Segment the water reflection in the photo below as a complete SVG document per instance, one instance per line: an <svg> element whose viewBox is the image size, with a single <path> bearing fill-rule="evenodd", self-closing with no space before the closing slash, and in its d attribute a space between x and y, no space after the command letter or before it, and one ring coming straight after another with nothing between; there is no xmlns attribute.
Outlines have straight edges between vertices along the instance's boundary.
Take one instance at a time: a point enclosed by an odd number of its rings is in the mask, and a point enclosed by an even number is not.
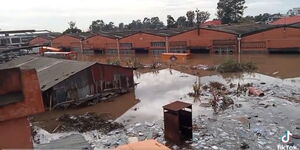
<svg viewBox="0 0 300 150"><path fill-rule="evenodd" d="M160 70L155 73L149 73L141 74L137 77L135 77L135 82L139 83L136 88L135 93L136 97L140 99L140 103L136 105L117 120L121 121L126 120L130 120L131 122L150 121L150 122L155 120L162 119L163 116L162 107L163 106L177 100L183 101L184 102L193 103L193 116L204 115L210 116L213 112L210 107L204 107L203 103L207 105L208 100L200 101L192 97L188 96L188 93L193 92L193 86L195 82L201 82L202 85L210 82L217 81L229 85L229 83L238 84L242 84L261 81L275 85L279 85L279 86L283 84L295 86L295 88L300 88L299 79L292 79L284 80L260 74L256 73L250 74L240 74L237 76L225 76L225 78L221 75L216 75L200 77L195 76L187 74L171 69L163 69L165 70Z"/></svg>

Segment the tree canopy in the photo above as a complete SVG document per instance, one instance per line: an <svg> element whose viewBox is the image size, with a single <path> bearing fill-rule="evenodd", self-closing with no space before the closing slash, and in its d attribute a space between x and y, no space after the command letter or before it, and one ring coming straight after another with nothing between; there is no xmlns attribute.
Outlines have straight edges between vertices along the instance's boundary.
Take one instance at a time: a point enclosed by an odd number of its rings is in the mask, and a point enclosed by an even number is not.
<svg viewBox="0 0 300 150"><path fill-rule="evenodd" d="M81 33L82 31L82 30L77 28L76 26L76 22L72 21L68 22L69 25L69 26L70 27L63 32L64 34L67 33Z"/></svg>
<svg viewBox="0 0 300 150"><path fill-rule="evenodd" d="M237 23L240 22L243 15L244 11L247 7L243 5L245 5L245 0L219 0L218 4L217 5L217 15L220 20L221 20L223 24L233 23Z"/></svg>
<svg viewBox="0 0 300 150"><path fill-rule="evenodd" d="M193 27L198 26L204 23L209 19L211 14L206 11L195 9L197 10L191 10L187 11L184 15L180 16L176 19L171 15L167 15L166 26L164 24L160 19L160 18L156 16L152 17L145 17L142 19L132 20L129 24L120 23L116 25L112 22L107 23L100 19L92 21L91 25L89 27L89 32L101 32L131 30L158 29L175 28L180 28ZM267 23L277 18L282 14L272 14L266 13L255 16L249 16L243 17L244 11L247 7L245 5L245 0L219 0L217 7L217 16L219 20L221 20L222 24L237 23L256 23L258 22L263 23ZM76 22L71 21L67 24L69 24L69 28L64 31L64 33L78 33L83 32L76 27Z"/></svg>

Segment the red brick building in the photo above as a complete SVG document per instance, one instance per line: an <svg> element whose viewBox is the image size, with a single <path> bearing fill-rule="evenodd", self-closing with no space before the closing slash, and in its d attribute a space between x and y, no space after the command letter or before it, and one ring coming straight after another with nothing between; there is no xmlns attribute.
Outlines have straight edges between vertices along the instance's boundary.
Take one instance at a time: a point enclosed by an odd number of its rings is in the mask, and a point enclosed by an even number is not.
<svg viewBox="0 0 300 150"><path fill-rule="evenodd" d="M84 37L83 37L79 35L68 34L65 34L61 35L53 39L52 38L51 45L52 47L61 48L65 50L77 51L78 52L82 51L83 47L82 49L82 41Z"/></svg>
<svg viewBox="0 0 300 150"><path fill-rule="evenodd" d="M140 53L149 53L150 51L153 53L158 53L165 52L166 50L166 36L159 34L152 33L148 32L136 32L136 33L126 36L122 37L119 41L120 51L121 54Z"/></svg>
<svg viewBox="0 0 300 150"><path fill-rule="evenodd" d="M99 34L94 35L89 37L83 41L83 47L84 51L88 51L91 50L97 53L109 53L111 51L117 51L117 44L118 42L117 37L111 35L107 35L98 33Z"/></svg>
<svg viewBox="0 0 300 150"><path fill-rule="evenodd" d="M29 46L33 46L44 45L51 45L51 38L39 36L37 37L36 37L29 41Z"/></svg>
<svg viewBox="0 0 300 150"><path fill-rule="evenodd" d="M207 28L198 28L200 29L195 28L197 29L193 29L186 31L182 32L178 34L171 36L168 41L169 43L169 52L182 52L201 53L206 53L220 51L236 52L236 41L237 35L233 33L219 30L215 30Z"/></svg>
<svg viewBox="0 0 300 150"><path fill-rule="evenodd" d="M34 114L39 113L44 111L43 101L38 79L36 71L34 69L30 69L22 70L18 68L11 69L0 70L0 108L0 134L1 132L0 141L0 149L32 149L33 147L31 133L31 128L27 119L27 116Z"/></svg>
<svg viewBox="0 0 300 150"><path fill-rule="evenodd" d="M285 25L255 24L225 25L199 27L201 28L183 29L161 30L129 31L104 33L98 34L85 38L81 35L76 37L69 35L63 35L54 39L51 44L55 47L63 47L71 49L84 49L85 51L92 50L96 52L111 54L123 54L146 53L158 54L166 52L193 53L230 53L228 54L243 52L263 52L282 51L286 52L293 51L297 51L300 47L299 43L300 27L300 23ZM85 39L83 42L80 40Z"/></svg>
<svg viewBox="0 0 300 150"><path fill-rule="evenodd" d="M294 51L295 52L300 50L300 29L299 27L290 25L291 26L277 26L273 27L257 32L255 32L243 35L243 36L241 40L241 51L245 53L246 52L259 52L263 53L272 52L290 52Z"/></svg>

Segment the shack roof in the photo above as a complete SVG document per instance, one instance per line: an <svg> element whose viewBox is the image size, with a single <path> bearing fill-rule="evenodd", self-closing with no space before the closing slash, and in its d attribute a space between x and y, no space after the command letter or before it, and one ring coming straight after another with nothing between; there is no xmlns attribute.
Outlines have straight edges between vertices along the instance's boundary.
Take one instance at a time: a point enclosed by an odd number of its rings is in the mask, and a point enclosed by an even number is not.
<svg viewBox="0 0 300 150"><path fill-rule="evenodd" d="M185 108L189 108L193 105L191 104L179 101L174 101L176 102L171 103L162 107L165 109L174 111L178 111Z"/></svg>
<svg viewBox="0 0 300 150"><path fill-rule="evenodd" d="M36 69L38 75L41 91L45 91L62 81L66 79L80 71L85 69L97 63L95 62L84 62L69 60L44 57L36 56L30 56L26 55L28 56L23 56L6 63L0 65L0 69L5 69L19 67L22 69Z"/></svg>

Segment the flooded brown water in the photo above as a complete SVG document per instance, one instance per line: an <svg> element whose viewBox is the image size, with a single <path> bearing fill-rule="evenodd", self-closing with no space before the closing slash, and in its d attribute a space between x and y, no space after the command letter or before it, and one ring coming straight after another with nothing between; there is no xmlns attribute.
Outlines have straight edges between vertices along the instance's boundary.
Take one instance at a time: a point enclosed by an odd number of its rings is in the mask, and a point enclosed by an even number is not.
<svg viewBox="0 0 300 150"><path fill-rule="evenodd" d="M51 132L58 124L56 120L58 117L64 114L83 114L87 112L95 112L98 114L109 114L113 119L117 119L117 121L135 122L144 121L150 121L162 119L162 106L176 100L180 100L194 104L193 109L193 115L211 115L212 111L211 108L202 107L201 104L208 103L208 99L201 100L201 103L186 95L193 90L192 89L193 83L198 80L200 75L201 83L205 84L211 81L228 82L250 82L254 80L262 80L265 82L277 84L279 85L283 83L288 84L294 84L296 88L300 88L300 84L299 80L300 74L300 55L269 55L265 54L249 55L241 55L240 57L232 55L203 55L194 55L189 59L183 62L172 62L172 68L174 69L168 69L168 66L171 62L163 62L159 57L150 55L121 56L120 59L125 60L129 58L135 57L140 60L142 64L151 64L158 61L167 64L165 68L161 68L161 70L140 69L135 72L135 82L138 84L135 90L127 94L114 98L110 101L101 103L91 106L81 108L66 110L57 110L36 115L32 121L35 124ZM215 72L201 71L196 72L190 69L191 66L200 64L209 65L216 65L221 63L227 59L235 59L244 62L253 61L258 67L257 73L251 75L247 74L238 75L238 76L229 74L221 75ZM95 61L103 63L107 63L109 59L115 59L115 56L95 55L80 55L78 60L85 61ZM193 75L197 73L197 77Z"/></svg>
<svg viewBox="0 0 300 150"><path fill-rule="evenodd" d="M287 78L291 78L300 77L300 55L291 55L287 54L283 55L271 54L244 54L240 56L234 55L225 55L203 54L192 54L190 59L183 62L176 62L174 64L191 66L199 64L212 65L217 65L223 62L227 59L232 59L239 60L242 62L246 62L251 61L255 63L258 67L257 72L263 74L283 79ZM125 60L129 58L135 57L144 64L151 64L156 61L162 61L159 56L147 55L121 55L120 58L121 60ZM111 60L117 58L117 56L101 55L81 55L78 60L85 61L96 61L101 62L106 64L109 59ZM217 74L215 73L208 72L204 72L199 76L204 76L212 74ZM187 70L178 68L181 71L187 71L187 73L191 73Z"/></svg>

